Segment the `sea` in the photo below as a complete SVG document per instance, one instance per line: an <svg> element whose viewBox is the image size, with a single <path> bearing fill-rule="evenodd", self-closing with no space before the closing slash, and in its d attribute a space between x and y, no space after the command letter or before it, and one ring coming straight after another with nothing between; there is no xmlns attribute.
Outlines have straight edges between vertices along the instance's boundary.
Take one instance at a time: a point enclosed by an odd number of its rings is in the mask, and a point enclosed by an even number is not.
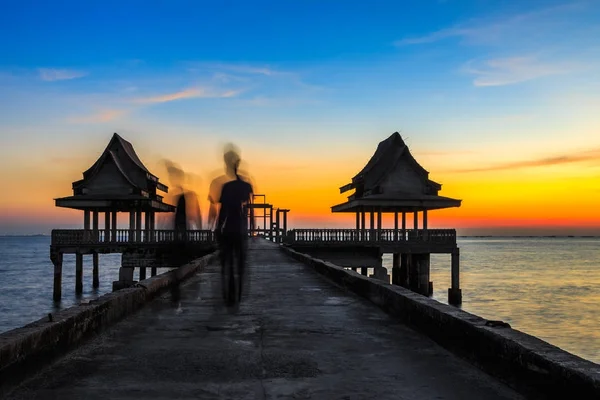
<svg viewBox="0 0 600 400"><path fill-rule="evenodd" d="M463 300L462 309L487 319L507 321L513 328L535 336L576 355L600 364L600 238L560 237L493 237L477 238L459 237L461 277ZM117 279L121 256L117 254L100 255L100 288L92 289L92 256L84 256L84 279L83 294L76 297L74 287L75 255L65 255L63 262L63 298L57 305L52 301L53 266L49 258L50 236L15 237L0 237L0 333L25 325L58 310L95 298L112 290L112 281ZM433 298L447 304L447 290L450 285L450 255L431 255L431 277L434 287ZM386 254L382 261L391 272L392 256Z"/></svg>

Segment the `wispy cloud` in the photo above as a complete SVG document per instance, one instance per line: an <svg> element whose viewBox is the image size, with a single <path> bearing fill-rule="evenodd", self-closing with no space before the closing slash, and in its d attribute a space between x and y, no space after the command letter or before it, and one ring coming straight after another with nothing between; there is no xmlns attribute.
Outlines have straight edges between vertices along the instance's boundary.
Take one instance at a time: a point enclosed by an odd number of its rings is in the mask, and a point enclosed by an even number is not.
<svg viewBox="0 0 600 400"><path fill-rule="evenodd" d="M194 98L229 98L237 96L242 91L238 90L219 90L204 88L191 88L180 91L166 94L135 99L133 103L145 104L164 103L178 100Z"/></svg>
<svg viewBox="0 0 600 400"><path fill-rule="evenodd" d="M479 87L508 85L548 76L569 73L575 71L583 67L574 63L567 63L563 62L557 63L542 62L535 57L529 56L525 57L515 57L491 59L477 65L473 62L468 63L463 70L466 72L477 76L472 83Z"/></svg>
<svg viewBox="0 0 600 400"><path fill-rule="evenodd" d="M87 75L87 73L82 71L66 69L42 68L38 69L40 79L44 81L52 81L69 80L79 78Z"/></svg>
<svg viewBox="0 0 600 400"><path fill-rule="evenodd" d="M524 41L530 38L538 38L541 30L547 31L565 23L570 23L568 12L579 12L586 9L590 1L580 1L567 3L538 10L514 15L491 18L477 18L426 34L421 36L407 37L397 41L393 44L401 46L432 43L451 38L459 38L473 44L487 44L509 39ZM565 34L565 31L556 31L555 33ZM529 32L528 36L523 34Z"/></svg>
<svg viewBox="0 0 600 400"><path fill-rule="evenodd" d="M600 148L588 150L570 154L565 154L552 157L548 157L530 160L526 160L475 168L462 169L451 171L462 173L483 172L519 169L531 167L540 167L592 161L600 162Z"/></svg>
<svg viewBox="0 0 600 400"><path fill-rule="evenodd" d="M67 122L76 124L87 123L104 123L113 121L127 114L130 110L118 109L110 109L108 110L102 110L87 116L74 117L68 118Z"/></svg>

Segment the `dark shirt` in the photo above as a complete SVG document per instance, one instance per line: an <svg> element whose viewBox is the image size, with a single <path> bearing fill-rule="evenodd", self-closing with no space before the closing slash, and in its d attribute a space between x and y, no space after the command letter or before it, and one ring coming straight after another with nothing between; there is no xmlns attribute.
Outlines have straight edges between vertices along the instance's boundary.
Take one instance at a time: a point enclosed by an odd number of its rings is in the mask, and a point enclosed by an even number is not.
<svg viewBox="0 0 600 400"><path fill-rule="evenodd" d="M221 191L220 200L221 206L217 226L217 230L228 233L247 233L248 226L246 205L250 200L251 195L253 191L252 187L248 182L238 179L224 184Z"/></svg>
<svg viewBox="0 0 600 400"><path fill-rule="evenodd" d="M176 207L175 218L175 230L181 231L185 231L187 228L186 204L185 194L181 194L178 199Z"/></svg>

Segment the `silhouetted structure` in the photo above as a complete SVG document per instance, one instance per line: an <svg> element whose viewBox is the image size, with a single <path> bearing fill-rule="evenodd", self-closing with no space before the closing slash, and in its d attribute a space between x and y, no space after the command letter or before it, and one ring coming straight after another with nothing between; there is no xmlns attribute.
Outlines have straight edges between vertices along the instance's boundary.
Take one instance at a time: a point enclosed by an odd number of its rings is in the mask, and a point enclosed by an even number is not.
<svg viewBox="0 0 600 400"><path fill-rule="evenodd" d="M428 178L429 174L414 158L397 131L379 144L374 154L363 169L353 177L352 182L340 188L341 194L354 189L347 202L331 207L334 213L356 213L356 230L293 230L288 241L296 245L313 246L318 243L326 245L330 249L316 248L311 251L323 257L353 268L362 267L365 275L367 269L361 263L374 268L376 277L389 281L386 271L381 265L381 254L393 253L392 283L408 287L417 292L428 295L432 293L432 284L429 280L430 253L450 253L452 258L452 286L449 290L449 301L455 304L461 301L459 281L459 250L456 244L456 231L447 229L429 229L427 219L429 210L460 206L462 201L437 195L442 186ZM385 213L394 213L394 229L383 229L381 216ZM330 247L335 244L350 246L341 257ZM413 226L410 231L406 226L406 213L413 213ZM368 212L370 216L370 226L367 231L365 217ZM356 254L358 251L362 256L349 258L346 254ZM422 216L422 228L419 230L419 212ZM399 213L402 219L401 230L398 223Z"/></svg>
<svg viewBox="0 0 600 400"><path fill-rule="evenodd" d="M144 166L130 143L115 133L104 151L98 159L83 175L83 179L73 183L73 196L54 199L56 206L84 210L84 230L52 230L51 258L55 268L54 279L54 297L57 301L61 297L62 263L63 253L76 253L76 293L82 293L83 254L93 254L93 286L98 287L98 253L123 253L119 279L113 286L117 288L133 284L133 268L140 268L140 279L145 279L147 265L152 267L152 274L156 274L156 266L163 266L159 261L164 259L164 252L159 254L155 250L172 242L174 237L173 231L156 231L155 226L155 213L160 212L174 212L175 206L163 202L163 197L158 192L167 192L169 188ZM211 232L193 231L187 235L194 241L200 244L210 244L212 240ZM117 215L120 211L129 213L129 229L117 229ZM100 228L98 219L100 213L104 213L104 226Z"/></svg>

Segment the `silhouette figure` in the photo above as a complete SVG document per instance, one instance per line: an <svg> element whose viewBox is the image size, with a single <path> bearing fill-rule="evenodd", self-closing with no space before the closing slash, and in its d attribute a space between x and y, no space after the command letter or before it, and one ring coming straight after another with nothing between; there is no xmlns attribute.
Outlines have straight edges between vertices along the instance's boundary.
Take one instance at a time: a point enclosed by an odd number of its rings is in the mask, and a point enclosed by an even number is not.
<svg viewBox="0 0 600 400"><path fill-rule="evenodd" d="M226 169L226 175L216 178L211 184L209 199L211 203L211 210L209 214L209 226L212 226L218 203L220 203L215 229L221 252L221 265L223 278L231 273L237 272L237 282L233 279L227 282L223 281L223 294L230 293L225 299L228 306L232 306L241 299L242 290L246 269L246 255L248 232L248 214L247 205L251 202L253 190L252 185L240 176L238 172L241 159L238 153L231 144L225 149L224 158ZM231 296L233 290L235 296Z"/></svg>

